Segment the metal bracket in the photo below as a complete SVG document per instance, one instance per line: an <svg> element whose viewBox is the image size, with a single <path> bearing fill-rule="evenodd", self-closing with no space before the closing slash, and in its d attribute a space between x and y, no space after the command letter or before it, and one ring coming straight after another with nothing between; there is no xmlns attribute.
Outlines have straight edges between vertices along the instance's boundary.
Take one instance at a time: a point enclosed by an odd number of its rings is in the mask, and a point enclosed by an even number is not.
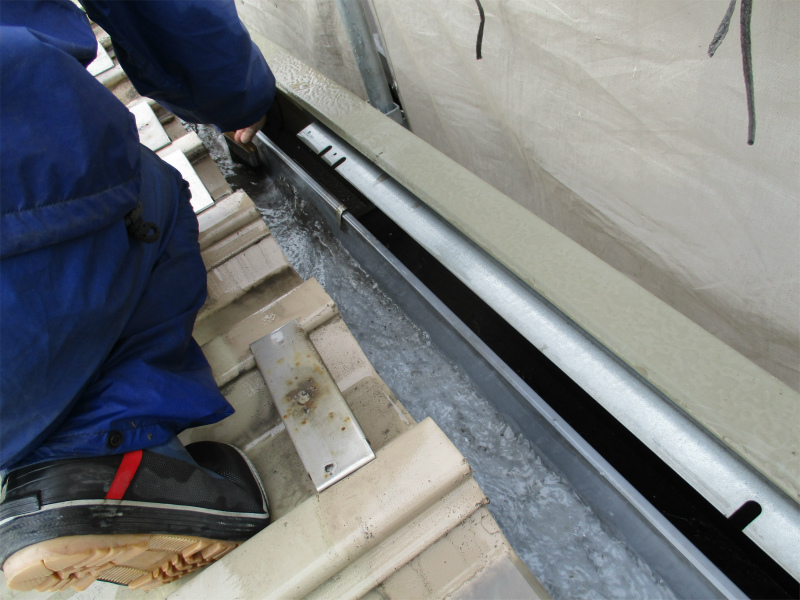
<svg viewBox="0 0 800 600"><path fill-rule="evenodd" d="M298 453L317 490L321 491L373 460L375 456L364 434L334 381L306 334L294 320L250 345L251 351Z"/></svg>
<svg viewBox="0 0 800 600"><path fill-rule="evenodd" d="M384 114L406 128L408 128L404 113L400 107L395 103L393 103L394 107L390 110Z"/></svg>
<svg viewBox="0 0 800 600"><path fill-rule="evenodd" d="M349 209L343 204L342 204L336 208L336 220L338 228L341 229L343 228L343 217L344 213Z"/></svg>

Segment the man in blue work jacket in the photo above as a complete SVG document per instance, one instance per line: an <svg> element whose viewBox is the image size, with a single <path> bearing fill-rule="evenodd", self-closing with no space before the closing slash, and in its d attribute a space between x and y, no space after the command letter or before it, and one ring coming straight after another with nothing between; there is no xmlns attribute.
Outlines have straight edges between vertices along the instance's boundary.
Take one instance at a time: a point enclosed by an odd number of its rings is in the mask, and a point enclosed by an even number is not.
<svg viewBox="0 0 800 600"><path fill-rule="evenodd" d="M202 566L267 525L269 512L261 483L246 458L233 447L208 442L182 447L175 435L185 428L216 422L234 412L215 386L208 364L191 335L196 313L206 298L206 277L197 242L198 231L187 185L178 173L139 143L134 117L84 69L96 56L96 40L85 13L67 0L0 3L0 418L0 470L3 474L0 502L0 561L11 588L51 590L70 585L81 590L97 578L147 588ZM229 1L118 2L86 0L85 12L112 36L115 53L136 88L187 121L214 124L247 139L254 134L275 97L274 78Z"/></svg>

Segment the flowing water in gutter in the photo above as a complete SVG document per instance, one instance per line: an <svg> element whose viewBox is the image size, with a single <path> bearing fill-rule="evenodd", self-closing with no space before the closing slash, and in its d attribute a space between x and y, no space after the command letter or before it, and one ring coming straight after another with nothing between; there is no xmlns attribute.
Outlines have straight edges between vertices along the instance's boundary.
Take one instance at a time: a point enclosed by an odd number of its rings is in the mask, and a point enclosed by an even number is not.
<svg viewBox="0 0 800 600"><path fill-rule="evenodd" d="M211 130L199 126L198 131L230 183L245 190L255 202L290 263L304 279L315 277L337 304L343 318L379 374L418 422L430 415L468 460L482 489L492 502L488 507L517 553L555 598L675 598L666 585L621 542L604 531L599 520L557 473L544 466L531 443L513 430L476 389L465 372L445 358L430 341L427 334L416 326L357 264L331 234L308 201L298 196L287 182L252 181L252 175L231 162L223 141Z"/></svg>

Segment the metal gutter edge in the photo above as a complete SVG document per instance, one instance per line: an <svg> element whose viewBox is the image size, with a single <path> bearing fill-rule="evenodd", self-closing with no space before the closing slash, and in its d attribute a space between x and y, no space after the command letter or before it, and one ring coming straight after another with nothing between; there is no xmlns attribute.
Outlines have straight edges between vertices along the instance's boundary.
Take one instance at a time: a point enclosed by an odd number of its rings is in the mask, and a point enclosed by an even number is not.
<svg viewBox="0 0 800 600"><path fill-rule="evenodd" d="M375 110L348 91L329 80L251 29L251 35L275 73L280 90L347 142L448 222L640 375L778 487L796 504L800 499L800 437L796 425L800 420L799 394L485 182ZM550 345L543 352L557 362Z"/></svg>
<svg viewBox="0 0 800 600"><path fill-rule="evenodd" d="M263 160L275 176L284 177L306 198L316 206L332 232L359 263L391 296L412 319L429 333L436 344L448 357L469 372L475 383L503 414L540 448L540 455L565 477L614 535L625 541L670 587L680 597L703 597L746 598L744 594L690 542L521 379L353 216L340 210L343 206L265 136L260 133L255 142Z"/></svg>

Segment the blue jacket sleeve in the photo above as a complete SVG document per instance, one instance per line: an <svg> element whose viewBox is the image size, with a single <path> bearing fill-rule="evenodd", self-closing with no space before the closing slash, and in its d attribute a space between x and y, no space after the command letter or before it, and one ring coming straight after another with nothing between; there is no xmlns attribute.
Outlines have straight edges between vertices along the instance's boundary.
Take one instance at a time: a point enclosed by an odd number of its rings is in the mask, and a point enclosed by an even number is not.
<svg viewBox="0 0 800 600"><path fill-rule="evenodd" d="M239 19L232 0L204 0L198 1L176 0L153 2L146 1L82 0L87 14L110 34L117 57L138 92L155 100L186 121L216 124L221 130L236 130L253 124L263 116L272 103L275 93L275 80L263 57Z"/></svg>

